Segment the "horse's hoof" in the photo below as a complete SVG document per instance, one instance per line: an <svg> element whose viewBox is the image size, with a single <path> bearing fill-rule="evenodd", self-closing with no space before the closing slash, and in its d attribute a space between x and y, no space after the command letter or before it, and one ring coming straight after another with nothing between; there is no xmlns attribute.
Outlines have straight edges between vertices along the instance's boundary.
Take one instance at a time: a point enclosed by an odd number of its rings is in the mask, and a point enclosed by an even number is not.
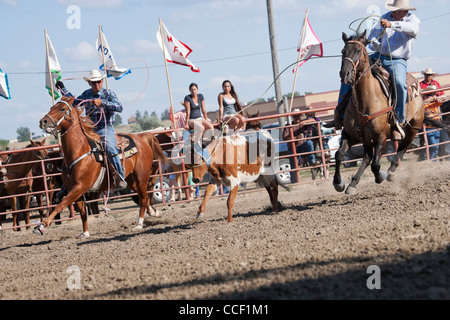
<svg viewBox="0 0 450 320"><path fill-rule="evenodd" d="M333 182L333 185L336 191L339 192L343 192L345 189L345 183L343 179L341 179L341 183L339 184L335 184L337 183Z"/></svg>
<svg viewBox="0 0 450 320"><path fill-rule="evenodd" d="M137 226L133 228L133 231L138 231L143 230L143 225L142 224L138 224Z"/></svg>
<svg viewBox="0 0 450 320"><path fill-rule="evenodd" d="M377 184L379 184L386 180L387 178L387 173L381 170L380 169L379 176L380 179L377 179L375 180Z"/></svg>
<svg viewBox="0 0 450 320"><path fill-rule="evenodd" d="M80 239L86 239L90 237L90 236L89 232L85 232L81 234L77 237Z"/></svg>
<svg viewBox="0 0 450 320"><path fill-rule="evenodd" d="M159 218L161 217L161 213L157 210L154 210L152 207L150 211L150 215L151 217L155 217Z"/></svg>
<svg viewBox="0 0 450 320"><path fill-rule="evenodd" d="M388 174L387 179L389 182L393 182L395 179L394 180L396 172L388 171Z"/></svg>
<svg viewBox="0 0 450 320"><path fill-rule="evenodd" d="M45 231L45 226L43 224L39 224L38 226L34 228L33 233L33 234L40 235L44 235Z"/></svg>
<svg viewBox="0 0 450 320"><path fill-rule="evenodd" d="M348 186L345 192L348 195L355 195L356 193L356 188L349 186Z"/></svg>

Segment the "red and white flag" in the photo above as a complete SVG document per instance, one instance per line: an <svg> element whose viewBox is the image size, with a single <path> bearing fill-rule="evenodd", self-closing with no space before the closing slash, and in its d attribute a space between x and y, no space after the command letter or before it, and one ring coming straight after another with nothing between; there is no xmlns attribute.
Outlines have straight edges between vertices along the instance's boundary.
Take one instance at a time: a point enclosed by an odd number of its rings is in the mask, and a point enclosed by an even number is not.
<svg viewBox="0 0 450 320"><path fill-rule="evenodd" d="M323 47L322 43L316 35L312 29L311 25L310 25L308 17L306 15L304 22L299 43L297 51L300 52L299 59L300 63L298 64L297 68L304 64L305 62L313 56L322 57L323 55ZM294 68L294 72L297 70Z"/></svg>
<svg viewBox="0 0 450 320"><path fill-rule="evenodd" d="M171 35L163 23L162 22L156 34L159 45L163 50L163 44L161 38L161 33L164 40L164 51L165 58L168 62L182 65L190 67L193 72L200 72L200 69L198 68L190 61L187 58L192 51L188 46ZM160 31L162 26L162 32Z"/></svg>

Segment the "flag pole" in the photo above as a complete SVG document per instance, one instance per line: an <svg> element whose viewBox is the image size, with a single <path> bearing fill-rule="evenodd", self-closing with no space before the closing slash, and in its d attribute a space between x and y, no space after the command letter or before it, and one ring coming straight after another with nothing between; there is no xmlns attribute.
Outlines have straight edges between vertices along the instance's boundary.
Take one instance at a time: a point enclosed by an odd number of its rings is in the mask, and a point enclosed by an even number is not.
<svg viewBox="0 0 450 320"><path fill-rule="evenodd" d="M294 94L297 80L298 74L298 68L299 70L298 64L301 57L302 52L302 48L305 34L306 28L306 23L309 9L307 9L305 15L304 24L303 24L301 37L300 44L299 53L296 66L296 70L295 75L293 87L291 97L289 111L290 113L292 110L294 98Z"/></svg>
<svg viewBox="0 0 450 320"><path fill-rule="evenodd" d="M161 37L161 42L162 46L163 54L165 65L166 74L168 85L169 94L170 98L170 112L172 116L172 123L174 126L174 128L177 128L177 125L174 118L173 101L172 97L171 88L168 70L167 60L166 60L164 40L162 26L162 22L161 18L159 18L159 22Z"/></svg>
<svg viewBox="0 0 450 320"><path fill-rule="evenodd" d="M103 27L99 26L99 35L101 47L101 51L103 60L103 65L105 72L106 77L105 78L106 89L109 89L108 82L108 77L107 73L105 57L104 50L103 41L102 32L102 28Z"/></svg>
<svg viewBox="0 0 450 320"><path fill-rule="evenodd" d="M51 90L52 98L53 105L55 105L55 96L54 92L52 75L51 70L49 58L49 53L48 38L47 31L48 30L44 29L45 38L46 48L46 56L47 62L49 81L50 79L50 86Z"/></svg>

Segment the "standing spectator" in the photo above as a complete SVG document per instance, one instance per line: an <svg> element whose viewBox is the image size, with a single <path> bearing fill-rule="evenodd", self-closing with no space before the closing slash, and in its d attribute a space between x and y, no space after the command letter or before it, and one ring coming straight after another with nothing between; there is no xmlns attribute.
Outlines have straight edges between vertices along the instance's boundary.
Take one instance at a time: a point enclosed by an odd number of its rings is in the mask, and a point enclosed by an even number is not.
<svg viewBox="0 0 450 320"><path fill-rule="evenodd" d="M441 92L430 93L432 94L423 95L425 106L425 113L430 117L435 120L441 121L440 114L440 105L442 104L440 96L442 96L444 92L440 91ZM438 131L436 127L430 126L426 126L426 135L429 147L429 155L430 159L434 159L438 157L439 146L434 146L440 142L441 131ZM428 68L422 72L426 78L420 83L422 90L426 91L439 89L441 87L439 83L433 79L434 73L431 68ZM419 159L421 161L426 160L426 149L423 149L420 154ZM424 137L421 134L421 146L425 145ZM424 132L421 129L420 132Z"/></svg>
<svg viewBox="0 0 450 320"><path fill-rule="evenodd" d="M292 117L292 125L293 135L295 140L295 150L292 149L292 144L288 142L288 148L290 153L297 154L305 153L314 152L314 144L311 139L305 139L307 130L311 127L311 124L316 122L316 120L311 118L301 121L301 114L297 114ZM311 153L306 155L308 165L311 166L317 165L314 153ZM283 130L283 141L287 141L292 140L290 132L291 128L292 127L288 127ZM295 163L299 164L298 163L300 155L298 157L296 156L289 158L291 169L295 169ZM291 182L296 184L296 175L291 172ZM300 109L296 108L292 112L300 112Z"/></svg>

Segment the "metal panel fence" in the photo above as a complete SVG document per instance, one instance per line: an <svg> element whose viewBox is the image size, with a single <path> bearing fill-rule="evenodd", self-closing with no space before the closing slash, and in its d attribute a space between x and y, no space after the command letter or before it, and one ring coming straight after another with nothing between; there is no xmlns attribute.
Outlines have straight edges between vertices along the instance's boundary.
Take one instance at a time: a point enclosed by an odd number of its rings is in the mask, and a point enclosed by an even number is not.
<svg viewBox="0 0 450 320"><path fill-rule="evenodd" d="M293 125L278 126L278 118L311 113L311 109L305 111L251 118L252 121L273 120L275 124L269 127L279 150L285 150L276 155L280 165L277 174L280 179L287 179L287 183L292 178L294 185L326 182L330 179L329 169L334 167L332 154L337 151L337 145L330 145L330 140L339 141L339 133L335 132L324 134L321 120L311 124L317 127L318 136L309 137L304 139L313 139L316 143L316 151L305 153L295 153L295 144L299 139L293 136L293 130L290 130L290 136L289 140L283 140L279 132L286 128L291 129ZM51 189L48 183L50 179L60 176L61 172L49 173L49 162L62 161L62 157L29 162L42 170L39 175L23 177L16 179L6 179L0 182L0 222L3 222L2 230L8 230L13 229L10 217L12 213L23 214L29 210L24 207L12 212L9 206L11 198L30 196L33 200L31 202L32 220L38 219L37 210L44 210L44 216L48 215L50 209L56 207L48 200L50 194L60 190L60 186ZM198 193L203 191L208 182L207 178L198 185L189 184L189 172L185 167L182 160L178 170L163 168L159 162L158 184L156 189L149 192L149 196L158 202L155 207L176 203L185 203L199 200ZM101 194L99 198L86 200L87 206L106 204L110 201L125 203L124 200L136 199L137 195L129 190L125 189ZM27 193L11 194L6 193L5 184L14 181L29 181L29 185L34 181L42 181L44 187L39 190L30 189ZM430 146L426 135L419 133L416 141L408 151L409 154L421 152L426 155L426 159L430 161ZM59 144L42 147L4 151L0 151L2 159L13 153L45 149L50 150L59 150ZM69 209L62 212L62 219L55 220L55 224L80 218L72 204ZM313 152L319 161L311 167L300 160ZM12 167L25 164L9 164L4 160L0 169L10 171ZM171 129L160 131L152 131L154 135L181 131L184 129ZM239 193L259 191L256 187L243 186ZM347 167L356 163L362 159L357 157L344 161ZM226 196L227 190L222 186L214 197ZM433 161L449 159L448 153L444 153ZM448 141L442 141L437 145L448 149L450 146ZM335 108L314 109L317 113L331 110ZM180 177L181 185L173 184L176 176ZM32 222L26 226L22 224L20 228L33 227L36 222ZM179 195L175 201L171 201L172 193ZM38 205L38 197L43 197L43 205ZM384 157L393 156L393 152L384 153ZM169 154L168 159L175 160ZM160 146L173 144L169 142ZM291 161L297 158L301 161ZM423 146L419 143L422 138ZM293 167L289 166L293 162Z"/></svg>

